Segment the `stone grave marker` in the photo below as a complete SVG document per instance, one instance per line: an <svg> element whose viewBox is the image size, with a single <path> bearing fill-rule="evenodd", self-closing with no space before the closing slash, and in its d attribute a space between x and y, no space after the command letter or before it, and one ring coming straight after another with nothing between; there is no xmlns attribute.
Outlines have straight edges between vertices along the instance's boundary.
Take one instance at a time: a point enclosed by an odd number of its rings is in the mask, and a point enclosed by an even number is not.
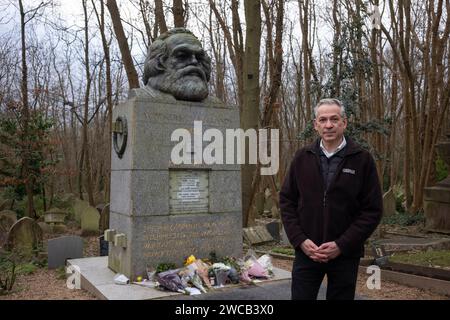
<svg viewBox="0 0 450 320"><path fill-rule="evenodd" d="M243 234L244 240L248 243L252 245L255 244L260 244L272 241L274 240L272 236L270 234L265 226L253 226L255 227L244 228L243 230Z"/></svg>
<svg viewBox="0 0 450 320"><path fill-rule="evenodd" d="M99 225L100 215L96 209L92 207L88 206L88 207L84 209L83 213L81 215L81 224L82 234L84 235L93 234L97 234L99 231Z"/></svg>
<svg viewBox="0 0 450 320"><path fill-rule="evenodd" d="M79 222L80 224L81 220L81 216L85 209L89 207L89 203L86 201L78 199L77 198L74 202L73 211L74 209L74 215L75 221Z"/></svg>
<svg viewBox="0 0 450 320"><path fill-rule="evenodd" d="M83 257L83 238L76 236L72 235L70 236L64 236L48 240L48 268L52 269L64 266L66 265L66 259L75 259Z"/></svg>
<svg viewBox="0 0 450 320"><path fill-rule="evenodd" d="M396 213L396 205L395 196L392 188L390 188L383 196L383 215L388 216L392 215Z"/></svg>
<svg viewBox="0 0 450 320"><path fill-rule="evenodd" d="M10 229L8 233L7 238L6 246L7 250L12 250L20 252L24 256L28 257L33 255L38 252L36 250L42 248L43 243L42 236L42 231L39 225L32 219L28 217L23 217L14 224Z"/></svg>

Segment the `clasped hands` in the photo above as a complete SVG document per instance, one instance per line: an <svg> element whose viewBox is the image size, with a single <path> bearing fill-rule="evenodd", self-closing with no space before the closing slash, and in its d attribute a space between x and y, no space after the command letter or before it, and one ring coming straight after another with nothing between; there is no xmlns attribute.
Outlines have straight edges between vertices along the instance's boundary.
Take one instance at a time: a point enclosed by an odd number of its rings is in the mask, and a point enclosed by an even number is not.
<svg viewBox="0 0 450 320"><path fill-rule="evenodd" d="M324 243L319 246L317 246L314 242L308 239L301 244L301 248L304 253L311 259L316 262L325 263L335 258L340 255L341 251L337 245L334 241Z"/></svg>

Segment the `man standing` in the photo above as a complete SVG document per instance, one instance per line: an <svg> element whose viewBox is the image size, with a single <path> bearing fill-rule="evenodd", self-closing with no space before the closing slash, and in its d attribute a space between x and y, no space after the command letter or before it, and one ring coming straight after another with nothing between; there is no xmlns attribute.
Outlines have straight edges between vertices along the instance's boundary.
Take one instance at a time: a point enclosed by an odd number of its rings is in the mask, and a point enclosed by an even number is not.
<svg viewBox="0 0 450 320"><path fill-rule="evenodd" d="M344 135L347 123L344 107L338 99L322 99L314 109L315 117L314 126L320 137L316 142L297 151L292 162L280 192L280 205L283 224L287 235L296 252L292 273L292 299L316 299L323 277L327 274L327 299L354 299L359 262L364 253L364 242L376 228L382 216L382 195L374 160L370 154Z"/></svg>

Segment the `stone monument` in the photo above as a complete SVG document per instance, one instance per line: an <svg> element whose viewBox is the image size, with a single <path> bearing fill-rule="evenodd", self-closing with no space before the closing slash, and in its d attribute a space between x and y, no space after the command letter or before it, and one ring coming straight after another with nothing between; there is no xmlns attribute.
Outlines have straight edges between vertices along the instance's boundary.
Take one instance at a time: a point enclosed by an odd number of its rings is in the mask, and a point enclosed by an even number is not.
<svg viewBox="0 0 450 320"><path fill-rule="evenodd" d="M149 48L144 68L144 88L131 90L128 101L116 106L113 111L114 121L111 178L110 221L109 229L105 231L105 240L109 241L108 267L116 272L124 274L132 279L138 276L145 276L147 266L155 267L160 263L174 263L181 267L184 258L192 254L199 258L208 258L212 251L218 256L240 256L242 251L241 173L239 164L205 163L202 158L202 149L209 144L204 142L203 130L211 128L225 135L225 130L239 128L239 108L228 106L208 94L208 83L210 75L210 59L197 38L187 29L175 28L161 35ZM187 161L180 163L173 161L174 146L184 143L187 151L183 156ZM174 138L173 134L178 128L194 135L190 141ZM193 122L202 124L200 132Z"/></svg>
<svg viewBox="0 0 450 320"><path fill-rule="evenodd" d="M434 186L425 188L424 197L424 208L426 221L425 228L430 231L435 231L447 233L450 233L450 174L445 179L439 182ZM447 134L447 140L436 145L437 151L450 169L450 134Z"/></svg>

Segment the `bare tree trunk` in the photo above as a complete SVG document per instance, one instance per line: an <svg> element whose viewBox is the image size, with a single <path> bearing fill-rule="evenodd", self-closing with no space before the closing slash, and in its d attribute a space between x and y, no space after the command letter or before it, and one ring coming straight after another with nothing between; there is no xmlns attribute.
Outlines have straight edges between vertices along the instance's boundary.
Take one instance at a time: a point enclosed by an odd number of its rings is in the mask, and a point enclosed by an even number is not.
<svg viewBox="0 0 450 320"><path fill-rule="evenodd" d="M245 0L244 3L246 22L247 26L246 30L245 51L243 70L244 104L242 109L241 124L241 128L245 130L249 129L253 129L257 130L259 122L259 102L260 98L259 77L259 63L261 36L261 2L258 0ZM256 165L248 163L249 159L249 148L245 148L245 155L246 163L241 166L242 198L243 211L244 215L243 220L244 227L255 223L249 220L251 207L252 189L252 183L256 167Z"/></svg>
<svg viewBox="0 0 450 320"><path fill-rule="evenodd" d="M26 57L26 37L25 28L26 24L25 19L26 14L23 5L22 0L19 0L19 5L21 21L21 48L22 78L21 83L22 105L22 133L23 137L22 141L23 145L22 164L22 172L24 180L27 197L27 217L35 218L33 191L33 178L30 171L29 164L31 153L29 142L29 113L28 90L28 75Z"/></svg>
<svg viewBox="0 0 450 320"><path fill-rule="evenodd" d="M91 78L89 56L89 38L87 4L87 0L82 0L85 20L85 47L84 51L85 57L86 86L86 88L84 103L83 130L83 145L84 155L86 170L86 186L88 197L89 205L94 206L95 205L94 201L92 185L92 171L89 151L88 128L89 106L89 102L91 83L92 79Z"/></svg>
<svg viewBox="0 0 450 320"><path fill-rule="evenodd" d="M312 112L311 94L310 80L311 82L310 59L310 53L308 41L308 28L309 24L308 20L309 14L309 0L298 0L299 6L299 13L302 36L303 65L303 70L304 92L306 115L307 121L310 121Z"/></svg>
<svg viewBox="0 0 450 320"><path fill-rule="evenodd" d="M377 47L379 36L379 32L375 27L372 30L370 45L370 52L372 64L373 79L372 84L373 110L375 111L376 119L381 122L383 120L383 116L381 102L380 76L379 67L379 61L378 56ZM377 152L382 152L382 146L381 137L380 133L375 133L375 144ZM381 160L377 158L376 163L379 180L382 184L383 180L382 174ZM375 0L375 5L378 6L378 0Z"/></svg>
<svg viewBox="0 0 450 320"><path fill-rule="evenodd" d="M333 7L332 14L334 26L333 49L333 62L332 69L333 83L334 81L333 87L333 91L332 95L335 97L340 97L340 78L341 52L339 41L340 41L341 26L339 17L338 6L338 0L333 0Z"/></svg>
<svg viewBox="0 0 450 320"><path fill-rule="evenodd" d="M150 25L149 18L148 16L150 12L149 8L150 8L149 2L144 0L139 0L139 4L140 10L145 28L147 38L147 42L146 44L148 47L151 43L153 39L152 38L152 31ZM156 1L155 4L156 6Z"/></svg>
<svg viewBox="0 0 450 320"><path fill-rule="evenodd" d="M164 14L163 5L162 0L155 0L155 17L156 21L155 26L158 26L159 30L161 34L167 32L168 30Z"/></svg>
<svg viewBox="0 0 450 320"><path fill-rule="evenodd" d="M243 69L244 47L243 49L242 31L240 26L239 11L239 5L237 0L232 0L231 6L232 8L232 29L233 35L231 34L230 29L221 15L218 10L214 0L209 0L210 6L224 33L231 61L233 65L236 77L237 85L237 99L242 117L242 111L244 103Z"/></svg>
<svg viewBox="0 0 450 320"><path fill-rule="evenodd" d="M107 6L110 13L112 22L119 47L122 56L122 60L125 68L129 84L129 89L139 88L139 81L137 71L136 71L126 37L124 31L120 16L120 13L117 4L115 0L107 0Z"/></svg>
<svg viewBox="0 0 450 320"><path fill-rule="evenodd" d="M174 26L177 27L185 27L185 12L183 6L183 0L173 0L173 5L172 9L174 18Z"/></svg>
<svg viewBox="0 0 450 320"><path fill-rule="evenodd" d="M111 162L111 149L112 127L112 111L113 107L112 94L111 67L110 51L108 42L106 38L105 29L105 18L104 5L103 1L100 1L100 15L99 15L95 6L94 0L91 1L96 11L100 31L105 58L106 88L107 114L108 114L108 138L109 136L107 147L106 165L105 188L105 201L109 203L110 201L110 184Z"/></svg>

